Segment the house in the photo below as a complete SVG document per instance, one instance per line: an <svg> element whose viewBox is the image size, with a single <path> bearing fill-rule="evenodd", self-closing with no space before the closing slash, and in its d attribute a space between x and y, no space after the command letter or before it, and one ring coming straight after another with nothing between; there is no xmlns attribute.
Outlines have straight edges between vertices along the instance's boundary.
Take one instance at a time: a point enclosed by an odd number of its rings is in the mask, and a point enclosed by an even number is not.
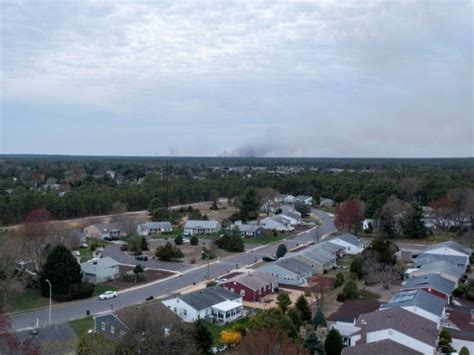
<svg viewBox="0 0 474 355"><path fill-rule="evenodd" d="M373 300L361 300L358 299L354 300L350 300L345 302L334 312L326 318L329 327L338 330L342 337L345 346L354 346L358 337L360 330L360 328L356 326L356 321L361 314L372 312L379 309L381 303Z"/></svg>
<svg viewBox="0 0 474 355"><path fill-rule="evenodd" d="M292 255L300 261L305 263L311 266L313 273L322 274L328 271L336 265L336 257L329 252L318 246L320 245L316 245L310 248L304 249L300 252L288 254Z"/></svg>
<svg viewBox="0 0 474 355"><path fill-rule="evenodd" d="M171 223L167 221L162 221L164 222L152 222L140 224L137 227L137 233L142 236L148 236L155 235L159 233L171 233L173 230Z"/></svg>
<svg viewBox="0 0 474 355"><path fill-rule="evenodd" d="M353 346L343 348L341 355L367 355L371 354L388 355L422 355L423 353L396 342L389 339Z"/></svg>
<svg viewBox="0 0 474 355"><path fill-rule="evenodd" d="M444 261L466 270L469 263L469 257L465 256L453 255L447 255L433 254L421 253L415 258L416 267L419 268L424 265L430 263L438 262L440 261Z"/></svg>
<svg viewBox="0 0 474 355"><path fill-rule="evenodd" d="M295 197L293 203L298 203L296 202L302 203L306 205L307 205L311 206L312 204L313 198L310 196L303 195L299 195Z"/></svg>
<svg viewBox="0 0 474 355"><path fill-rule="evenodd" d="M263 228L258 225L250 224L246 224L235 222L230 228L232 229L237 228L243 238L256 238L260 237L263 232Z"/></svg>
<svg viewBox="0 0 474 355"><path fill-rule="evenodd" d="M472 249L464 246L454 241L448 241L432 245L426 248L424 254L439 255L463 256L469 258L472 254Z"/></svg>
<svg viewBox="0 0 474 355"><path fill-rule="evenodd" d="M86 237L84 231L80 229L72 229L67 232L66 237L68 240L72 240L71 239L80 243L81 243L86 241Z"/></svg>
<svg viewBox="0 0 474 355"><path fill-rule="evenodd" d="M103 258L95 258L80 264L83 275L83 280L89 282L97 284L102 282L114 280L119 274L119 263L115 260L109 257L105 257Z"/></svg>
<svg viewBox="0 0 474 355"><path fill-rule="evenodd" d="M263 273L269 274L276 277L278 281L278 284L298 285L302 285L306 283L308 279L312 274L312 267L306 263L300 261L295 258L291 257L291 258L286 257L272 263L268 263L256 269L256 271Z"/></svg>
<svg viewBox="0 0 474 355"><path fill-rule="evenodd" d="M343 257L345 248L343 246L333 243L329 241L325 241L318 244L318 247L328 252L334 257L337 259Z"/></svg>
<svg viewBox="0 0 474 355"><path fill-rule="evenodd" d="M163 300L163 304L174 312L183 320L187 322L193 322L199 318L208 320L212 322L221 323L226 323L231 322L241 317L243 311L242 296L218 286L206 288L186 294L177 296L169 299Z"/></svg>
<svg viewBox="0 0 474 355"><path fill-rule="evenodd" d="M221 227L220 223L215 220L187 220L184 226L184 235L207 234L213 234L218 233Z"/></svg>
<svg viewBox="0 0 474 355"><path fill-rule="evenodd" d="M165 327L160 330L166 334L171 330L173 326L181 322L180 318L160 302L154 302L122 309L112 313L108 313L96 316L93 317L94 323L94 333L103 335L109 339L114 340L118 339L126 335L131 327L139 321L141 317L151 316L159 318L160 322ZM158 331L157 329L153 329L154 333Z"/></svg>
<svg viewBox="0 0 474 355"><path fill-rule="evenodd" d="M401 291L394 294L388 303L380 305L380 309L386 309L396 307L400 307L419 316L423 317L436 323L439 328L441 322L445 316L445 304L444 300L430 293L423 290L410 290L408 291Z"/></svg>
<svg viewBox="0 0 474 355"><path fill-rule="evenodd" d="M364 242L354 235L347 233L330 239L329 241L332 243L342 246L345 248L344 253L354 255L359 254L365 249L365 245Z"/></svg>
<svg viewBox="0 0 474 355"><path fill-rule="evenodd" d="M277 203L293 203L295 199L295 198L293 195L281 194L274 197L274 201Z"/></svg>
<svg viewBox="0 0 474 355"><path fill-rule="evenodd" d="M364 219L362 222L362 227L363 231L369 231L374 229L376 224L376 221L373 219Z"/></svg>
<svg viewBox="0 0 474 355"><path fill-rule="evenodd" d="M452 340L452 345L454 349L460 350L462 346L466 346L470 353L474 355L474 309L471 307L450 305L446 310L447 316L446 328L451 336Z"/></svg>
<svg viewBox="0 0 474 355"><path fill-rule="evenodd" d="M94 238L98 239L104 236L108 236L112 238L119 238L127 235L122 232L120 226L115 223L103 223L101 224L94 224L84 228L84 233L86 237L90 238Z"/></svg>
<svg viewBox="0 0 474 355"><path fill-rule="evenodd" d="M285 219L278 216L275 216L271 217L267 217L260 220L260 226L264 229L268 230L281 231L290 231L294 230L294 226L293 228L290 223Z"/></svg>
<svg viewBox="0 0 474 355"><path fill-rule="evenodd" d="M277 215L277 216L286 220L287 220L290 225L293 226L300 224L301 220L301 214L296 212L288 211L283 213Z"/></svg>
<svg viewBox="0 0 474 355"><path fill-rule="evenodd" d="M334 200L327 198L320 197L320 207L330 208L334 206Z"/></svg>
<svg viewBox="0 0 474 355"><path fill-rule="evenodd" d="M419 276L408 279L405 284L401 287L400 291L413 290L417 290L421 289L426 291L442 299L447 303L451 303L450 302L451 295L457 284L436 274L429 274L427 275Z"/></svg>
<svg viewBox="0 0 474 355"><path fill-rule="evenodd" d="M59 353L59 348L56 348L56 352L52 350L51 344L61 344L61 354L76 354L76 347L75 345L78 339L75 331L67 321L63 323L57 323L41 327L36 334L32 334L32 329L23 330L15 333L19 340L25 344L29 344L29 349L37 349L42 351L22 351L19 349L10 352L6 349L2 354L23 354L27 353L32 354L40 354L51 355Z"/></svg>
<svg viewBox="0 0 474 355"><path fill-rule="evenodd" d="M408 269L405 273L405 278L407 279L413 277L421 276L431 274L437 274L451 281L455 282L457 288L460 279L464 276L465 270L462 268L444 261L438 261L436 262L428 263L423 265L419 268L414 268Z"/></svg>
<svg viewBox="0 0 474 355"><path fill-rule="evenodd" d="M418 351L424 354L436 354L436 350L438 341L438 328L436 323L419 316L400 307L380 310L360 315L356 323L357 327L361 328L357 345L378 342L385 340L390 340L413 350Z"/></svg>
<svg viewBox="0 0 474 355"><path fill-rule="evenodd" d="M275 290L278 286L278 280L276 276L259 272L249 272L234 277L220 284L220 286L225 288L242 296L243 300L251 302L257 302L267 295L275 292Z"/></svg>

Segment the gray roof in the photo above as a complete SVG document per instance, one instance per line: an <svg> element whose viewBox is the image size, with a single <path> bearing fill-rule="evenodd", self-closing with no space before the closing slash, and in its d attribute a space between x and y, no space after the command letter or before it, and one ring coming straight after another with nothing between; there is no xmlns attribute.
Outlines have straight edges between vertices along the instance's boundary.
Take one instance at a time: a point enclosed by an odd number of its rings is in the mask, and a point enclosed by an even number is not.
<svg viewBox="0 0 474 355"><path fill-rule="evenodd" d="M398 331L431 346L435 347L437 345L438 337L438 331L436 323L425 318L419 316L402 308L396 307L372 312L360 315L356 324L359 328L363 320L367 323L366 328L368 333L389 329L393 329Z"/></svg>
<svg viewBox="0 0 474 355"><path fill-rule="evenodd" d="M445 261L438 261L429 263L422 265L419 269L420 271L432 273L443 273L460 279L465 272L466 271L462 268L453 264L449 263Z"/></svg>
<svg viewBox="0 0 474 355"><path fill-rule="evenodd" d="M257 225L246 224L243 224L239 225L234 226L236 227L240 230L239 231L246 233L254 233L258 231L261 227Z"/></svg>
<svg viewBox="0 0 474 355"><path fill-rule="evenodd" d="M307 199L312 198L311 196L303 195L299 195L295 197L296 200L303 201Z"/></svg>
<svg viewBox="0 0 474 355"><path fill-rule="evenodd" d="M292 256L288 257L282 258L275 262L275 264L281 267L299 275L302 276L313 273L312 272L312 267L296 259Z"/></svg>
<svg viewBox="0 0 474 355"><path fill-rule="evenodd" d="M120 230L120 228L119 224L115 223L98 223L100 224L95 224L88 226L94 226L99 230L102 232L103 231Z"/></svg>
<svg viewBox="0 0 474 355"><path fill-rule="evenodd" d="M251 273L247 273L239 275L228 280L223 283L227 284L235 281L255 291L260 289L268 285L277 280L277 277L275 276L260 272L253 272Z"/></svg>
<svg viewBox="0 0 474 355"><path fill-rule="evenodd" d="M465 266L469 263L468 262L469 257L465 256L445 255L421 253L417 256L416 261L416 266L419 267L428 263L438 262L439 261L443 261L456 265L460 266L461 265Z"/></svg>
<svg viewBox="0 0 474 355"><path fill-rule="evenodd" d="M421 355L422 353L407 347L401 344L396 342L389 339L363 344L359 344L355 346L345 347L342 351L342 355L367 355L371 354L384 355Z"/></svg>
<svg viewBox="0 0 474 355"><path fill-rule="evenodd" d="M472 253L472 249L471 249L460 244L454 241L446 241L441 243L440 243L429 246L425 249L428 251L432 251L435 250L439 248L448 248L464 254L469 257Z"/></svg>
<svg viewBox="0 0 474 355"><path fill-rule="evenodd" d="M342 235L334 237L333 239L340 239L346 242L355 246L360 247L363 245L363 242L354 235L349 233L347 233Z"/></svg>
<svg viewBox="0 0 474 355"><path fill-rule="evenodd" d="M426 275L418 276L408 279L405 285L400 290L405 290L427 288L431 288L439 291L450 296L456 285L454 282L442 277L436 274L428 274Z"/></svg>
<svg viewBox="0 0 474 355"><path fill-rule="evenodd" d="M166 221L161 221L163 222L152 222L140 224L139 223L138 228L142 231L153 229L157 229L172 230L172 226L170 222Z"/></svg>
<svg viewBox="0 0 474 355"><path fill-rule="evenodd" d="M92 259L88 261L81 263L81 269L84 273L91 274L96 274L96 269L103 269L119 265L119 262L118 262L110 257L104 257L102 258L96 259ZM96 262L96 264L93 263Z"/></svg>
<svg viewBox="0 0 474 355"><path fill-rule="evenodd" d="M298 220L302 218L301 217L298 213L290 211L287 211L277 216L287 216L294 219Z"/></svg>
<svg viewBox="0 0 474 355"><path fill-rule="evenodd" d="M390 300L389 303L381 305L379 309L383 309L395 307L408 307L413 306L424 310L430 313L441 317L443 314L445 306L445 303L442 299L423 290L410 290L408 291L401 291L394 294Z"/></svg>
<svg viewBox="0 0 474 355"><path fill-rule="evenodd" d="M76 333L68 323L60 323L62 324L57 324L40 328L37 335L32 335L31 330L27 330L16 333L21 341L30 340L34 344L39 344L53 342L66 342L77 339Z"/></svg>
<svg viewBox="0 0 474 355"><path fill-rule="evenodd" d="M330 253L322 248L318 245L316 245L316 246L300 252L299 254L316 261L323 264L326 264L335 260L335 257Z"/></svg>
<svg viewBox="0 0 474 355"><path fill-rule="evenodd" d="M240 299L240 296L230 291L218 286L214 287L210 287L183 295L177 297L192 307L197 310L202 310L222 302L229 300L233 300Z"/></svg>
<svg viewBox="0 0 474 355"><path fill-rule="evenodd" d="M322 242L318 244L319 247L324 250L328 251L332 253L335 253L341 250L341 249L345 249L341 246L328 241L326 242Z"/></svg>
<svg viewBox="0 0 474 355"><path fill-rule="evenodd" d="M217 229L219 225L219 222L215 220L187 220L184 227L186 229L204 228L205 229Z"/></svg>

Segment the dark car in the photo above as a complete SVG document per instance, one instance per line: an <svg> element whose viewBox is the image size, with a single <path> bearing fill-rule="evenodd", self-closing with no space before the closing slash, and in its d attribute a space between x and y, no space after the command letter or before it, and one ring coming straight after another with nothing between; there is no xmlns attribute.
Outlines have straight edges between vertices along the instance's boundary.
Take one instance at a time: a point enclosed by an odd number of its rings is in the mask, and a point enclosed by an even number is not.
<svg viewBox="0 0 474 355"><path fill-rule="evenodd" d="M277 260L276 257L270 256L263 256L262 260L268 262L273 262Z"/></svg>
<svg viewBox="0 0 474 355"><path fill-rule="evenodd" d="M128 246L126 245L121 245L120 248L121 251L127 251L128 250Z"/></svg>
<svg viewBox="0 0 474 355"><path fill-rule="evenodd" d="M141 261L148 261L148 256L144 255L139 255L135 257L136 260Z"/></svg>

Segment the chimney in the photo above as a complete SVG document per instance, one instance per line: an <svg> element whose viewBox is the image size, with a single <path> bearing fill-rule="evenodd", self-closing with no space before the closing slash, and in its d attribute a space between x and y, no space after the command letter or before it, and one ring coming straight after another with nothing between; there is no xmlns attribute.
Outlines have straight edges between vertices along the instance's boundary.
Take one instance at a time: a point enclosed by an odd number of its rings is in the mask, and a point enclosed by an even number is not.
<svg viewBox="0 0 474 355"><path fill-rule="evenodd" d="M367 342L367 324L366 320L362 319L360 322L361 332L361 339L359 340L359 344L366 344Z"/></svg>

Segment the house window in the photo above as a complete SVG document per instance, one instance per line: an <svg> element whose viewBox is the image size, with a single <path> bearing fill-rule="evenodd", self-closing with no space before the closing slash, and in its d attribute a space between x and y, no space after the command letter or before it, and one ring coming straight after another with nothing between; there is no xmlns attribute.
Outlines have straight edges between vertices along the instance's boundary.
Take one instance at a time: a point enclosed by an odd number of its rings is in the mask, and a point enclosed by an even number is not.
<svg viewBox="0 0 474 355"><path fill-rule="evenodd" d="M174 306L173 310L176 314L177 312L177 308L175 307Z"/></svg>
<svg viewBox="0 0 474 355"><path fill-rule="evenodd" d="M126 331L120 330L120 336L123 336L121 337L125 336L126 333L124 332Z"/></svg>
<svg viewBox="0 0 474 355"><path fill-rule="evenodd" d="M185 308L183 312L184 316L187 316L187 311Z"/></svg>
<svg viewBox="0 0 474 355"><path fill-rule="evenodd" d="M240 290L240 294L241 296L245 296L245 290Z"/></svg>
<svg viewBox="0 0 474 355"><path fill-rule="evenodd" d="M110 330L111 334L114 334L114 327L112 326L111 325Z"/></svg>
<svg viewBox="0 0 474 355"><path fill-rule="evenodd" d="M105 322L102 322L101 325L101 330L104 331L105 331L106 325L105 327Z"/></svg>

